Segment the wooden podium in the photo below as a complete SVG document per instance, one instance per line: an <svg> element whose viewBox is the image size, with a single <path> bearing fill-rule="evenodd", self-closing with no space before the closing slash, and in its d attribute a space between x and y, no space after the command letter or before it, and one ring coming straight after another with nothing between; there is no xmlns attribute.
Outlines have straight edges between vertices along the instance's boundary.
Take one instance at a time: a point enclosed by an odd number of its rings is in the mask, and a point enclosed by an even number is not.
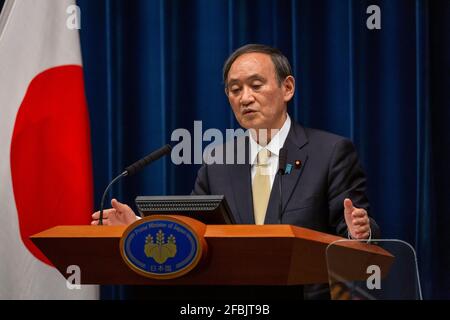
<svg viewBox="0 0 450 320"><path fill-rule="evenodd" d="M119 245L122 236L127 226L58 226L34 235L30 238L34 243L66 278L70 276L66 271L69 265L78 265L81 269L81 284L148 285L297 285L319 283L328 283L328 277L326 257L326 249L329 244L343 238L307 229L289 225L205 225L195 219L191 225L203 236L208 248L205 256L195 268L184 276L175 279L161 280L147 278L130 269L121 256ZM348 266L349 273L364 280L367 276L361 268L355 267L353 271L351 266L358 266L359 262L367 261L367 256L384 270L388 270L394 257L378 246L362 243L342 242L342 250L351 254L353 263ZM187 217L173 216L182 219Z"/></svg>

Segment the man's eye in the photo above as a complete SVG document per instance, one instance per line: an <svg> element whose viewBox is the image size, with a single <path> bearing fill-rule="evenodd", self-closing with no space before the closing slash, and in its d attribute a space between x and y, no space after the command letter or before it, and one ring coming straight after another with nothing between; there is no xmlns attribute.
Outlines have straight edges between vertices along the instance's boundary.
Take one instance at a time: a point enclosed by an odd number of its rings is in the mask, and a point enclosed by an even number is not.
<svg viewBox="0 0 450 320"><path fill-rule="evenodd" d="M240 88L233 88L229 91L233 94L238 94L240 92Z"/></svg>
<svg viewBox="0 0 450 320"><path fill-rule="evenodd" d="M262 86L262 84L253 84L252 87L253 90L259 90Z"/></svg>

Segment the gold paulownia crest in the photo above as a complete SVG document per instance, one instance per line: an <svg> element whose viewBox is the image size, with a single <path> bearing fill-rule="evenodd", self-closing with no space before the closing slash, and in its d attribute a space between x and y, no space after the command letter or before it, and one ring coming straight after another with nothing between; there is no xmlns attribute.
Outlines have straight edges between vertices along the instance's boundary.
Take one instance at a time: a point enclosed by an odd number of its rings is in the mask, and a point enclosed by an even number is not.
<svg viewBox="0 0 450 320"><path fill-rule="evenodd" d="M175 256L177 252L176 240L172 233L165 242L165 236L161 229L156 233L156 243L153 238L151 234L146 237L146 243L144 247L144 252L147 257L151 257L159 264L163 264L167 259Z"/></svg>

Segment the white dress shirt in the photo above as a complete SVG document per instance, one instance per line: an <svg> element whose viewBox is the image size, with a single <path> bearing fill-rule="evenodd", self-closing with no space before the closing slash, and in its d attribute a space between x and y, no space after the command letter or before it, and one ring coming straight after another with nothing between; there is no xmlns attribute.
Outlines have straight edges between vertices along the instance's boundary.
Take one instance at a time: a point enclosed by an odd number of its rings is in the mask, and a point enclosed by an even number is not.
<svg viewBox="0 0 450 320"><path fill-rule="evenodd" d="M268 161L268 172L270 175L270 187L272 187L278 168L279 151L283 146L289 132L291 125L291 120L288 114L285 122L282 127L271 140L265 148L269 150L271 154ZM258 152L264 147L260 145L256 142L251 134L249 134L250 138L250 153L251 169L252 181L255 176L256 172L256 168L257 156Z"/></svg>

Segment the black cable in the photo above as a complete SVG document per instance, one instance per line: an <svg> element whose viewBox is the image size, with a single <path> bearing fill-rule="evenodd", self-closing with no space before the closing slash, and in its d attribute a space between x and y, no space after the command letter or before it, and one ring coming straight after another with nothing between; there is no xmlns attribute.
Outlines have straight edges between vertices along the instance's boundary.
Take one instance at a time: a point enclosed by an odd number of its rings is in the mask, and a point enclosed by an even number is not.
<svg viewBox="0 0 450 320"><path fill-rule="evenodd" d="M128 171L124 171L110 182L110 183L105 190L102 197L101 201L100 212L99 221L98 225L103 225L103 213L104 203L107 193L112 185L118 180L123 177L128 175Z"/></svg>

